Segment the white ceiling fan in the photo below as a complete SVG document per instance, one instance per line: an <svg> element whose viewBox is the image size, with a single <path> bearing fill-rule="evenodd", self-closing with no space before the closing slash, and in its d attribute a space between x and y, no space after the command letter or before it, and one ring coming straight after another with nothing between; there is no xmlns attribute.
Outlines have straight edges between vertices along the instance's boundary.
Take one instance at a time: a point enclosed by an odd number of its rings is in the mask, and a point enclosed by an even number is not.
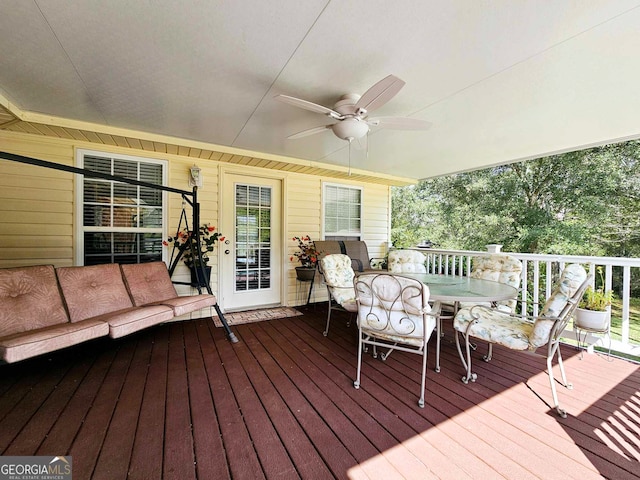
<svg viewBox="0 0 640 480"><path fill-rule="evenodd" d="M371 126L378 126L382 128L405 130L424 130L432 126L430 122L407 117L380 117L370 118L369 113L384 105L397 94L404 85L404 81L393 75L389 75L371 87L361 96L357 94L347 94L342 96L333 109L304 100L286 95L276 95L274 99L314 112L324 114L337 122L332 124L315 127L290 135L287 139L296 139L323 132L329 129L338 137L349 142L359 139L368 134Z"/></svg>

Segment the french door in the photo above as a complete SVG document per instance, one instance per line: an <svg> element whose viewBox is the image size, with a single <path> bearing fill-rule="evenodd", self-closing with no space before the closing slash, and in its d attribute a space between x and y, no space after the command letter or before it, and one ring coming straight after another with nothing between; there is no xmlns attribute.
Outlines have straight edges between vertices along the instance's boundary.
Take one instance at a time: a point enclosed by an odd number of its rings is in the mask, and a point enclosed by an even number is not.
<svg viewBox="0 0 640 480"><path fill-rule="evenodd" d="M281 304L282 253L281 222L281 181L276 179L245 176L225 172L223 180L222 215L221 230L227 237L222 247L221 276L222 304L227 311L238 310L246 310L259 307Z"/></svg>

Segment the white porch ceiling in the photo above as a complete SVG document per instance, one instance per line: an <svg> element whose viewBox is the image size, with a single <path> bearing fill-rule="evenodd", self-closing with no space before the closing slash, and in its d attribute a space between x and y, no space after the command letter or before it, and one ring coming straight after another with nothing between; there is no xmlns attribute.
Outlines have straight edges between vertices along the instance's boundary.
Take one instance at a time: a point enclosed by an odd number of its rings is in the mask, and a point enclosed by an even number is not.
<svg viewBox="0 0 640 480"><path fill-rule="evenodd" d="M500 164L640 136L640 2L636 0L484 0L399 0L395 2L366 0L182 1L25 0L0 3L0 93L23 111L182 138L256 152L345 166L349 157L348 143L328 132L291 141L285 137L311 127L331 123L329 118L273 100L281 92L330 107L345 93L361 93L390 73L406 81L404 89L374 115L408 116L433 122L432 129L420 132L380 130L371 134L369 151L352 149L352 165L360 169L417 179Z"/></svg>

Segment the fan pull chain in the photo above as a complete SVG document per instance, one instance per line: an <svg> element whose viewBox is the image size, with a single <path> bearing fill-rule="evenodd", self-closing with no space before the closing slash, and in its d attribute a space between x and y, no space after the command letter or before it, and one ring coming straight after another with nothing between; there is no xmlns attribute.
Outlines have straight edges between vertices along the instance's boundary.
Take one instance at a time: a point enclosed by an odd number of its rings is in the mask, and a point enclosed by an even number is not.
<svg viewBox="0 0 640 480"><path fill-rule="evenodd" d="M347 139L349 143L349 153L348 172L348 176L351 176L351 146L353 139L353 137L348 137Z"/></svg>
<svg viewBox="0 0 640 480"><path fill-rule="evenodd" d="M365 164L368 165L370 164L368 162L369 158L369 150L370 134L370 130L368 130L366 136L366 160Z"/></svg>

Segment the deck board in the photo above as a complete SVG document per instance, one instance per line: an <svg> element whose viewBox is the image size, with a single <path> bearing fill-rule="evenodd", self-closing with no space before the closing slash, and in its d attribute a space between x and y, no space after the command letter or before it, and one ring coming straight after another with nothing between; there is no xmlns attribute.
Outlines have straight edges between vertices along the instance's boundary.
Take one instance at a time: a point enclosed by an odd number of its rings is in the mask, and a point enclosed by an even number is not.
<svg viewBox="0 0 640 480"><path fill-rule="evenodd" d="M137 429L133 443L129 469L129 480L158 480L162 479L166 397L169 339L169 329L162 327L148 331L149 339L152 343L152 347L147 374L144 385L144 391L137 421Z"/></svg>
<svg viewBox="0 0 640 480"><path fill-rule="evenodd" d="M568 378L575 385L572 391L558 385L559 398L570 414L565 420L554 415L544 359L496 347L491 363L479 359L487 347L481 344L473 355L478 381L465 386L460 380L463 373L449 325L442 345L441 372L435 373L435 342L430 342L425 409L417 407L421 357L396 351L384 362L364 354L361 389L353 389L356 365L356 327L347 327L345 314L335 313L328 337L322 336L326 312L322 304L306 308L302 316L236 326L237 344L231 344L209 318L161 325L118 340L103 339L12 365L0 365L0 455L73 455L74 479L142 479L347 478L351 479L432 478L630 479L640 477L640 368L624 360L609 361L598 355L586 355L581 361L574 347L562 346Z"/></svg>

